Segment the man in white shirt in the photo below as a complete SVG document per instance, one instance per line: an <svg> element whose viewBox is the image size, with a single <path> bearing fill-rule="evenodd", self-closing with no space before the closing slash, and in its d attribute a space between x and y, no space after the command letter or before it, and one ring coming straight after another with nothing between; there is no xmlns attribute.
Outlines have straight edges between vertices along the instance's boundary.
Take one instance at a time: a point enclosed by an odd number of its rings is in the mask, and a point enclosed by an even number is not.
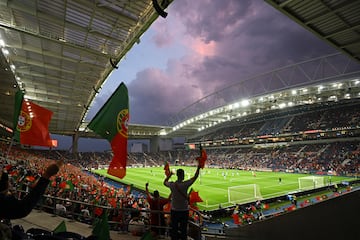
<svg viewBox="0 0 360 240"><path fill-rule="evenodd" d="M194 176L188 180L184 181L185 173L183 169L178 169L176 173L177 175L177 181L173 182L168 181L172 175L172 173L164 179L164 185L170 188L171 192L171 230L170 234L172 240L187 240L187 227L189 212L188 194L187 193L189 187L195 182L199 175L200 170L200 166L198 166Z"/></svg>

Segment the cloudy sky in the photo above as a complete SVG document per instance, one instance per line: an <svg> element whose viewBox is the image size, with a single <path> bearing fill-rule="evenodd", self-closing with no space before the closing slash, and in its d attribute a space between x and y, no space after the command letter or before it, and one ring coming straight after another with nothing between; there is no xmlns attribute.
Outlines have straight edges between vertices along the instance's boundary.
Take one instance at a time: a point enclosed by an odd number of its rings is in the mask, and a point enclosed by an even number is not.
<svg viewBox="0 0 360 240"><path fill-rule="evenodd" d="M89 118L91 118L116 88L121 81L125 82L128 87L130 100L130 123L163 125L167 123L170 118L190 104L210 94L242 79L294 63L336 52L334 48L328 45L306 30L295 23L262 0L223 0L219 1L209 0L176 0L167 8L168 18L159 17L142 37L140 44L136 44L119 64L119 69L113 72L95 102Z"/></svg>

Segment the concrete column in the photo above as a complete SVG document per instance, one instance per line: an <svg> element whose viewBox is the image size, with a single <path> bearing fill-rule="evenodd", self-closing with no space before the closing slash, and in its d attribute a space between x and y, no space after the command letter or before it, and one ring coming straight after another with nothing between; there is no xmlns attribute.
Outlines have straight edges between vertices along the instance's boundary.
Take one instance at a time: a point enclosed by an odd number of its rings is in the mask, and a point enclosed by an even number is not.
<svg viewBox="0 0 360 240"><path fill-rule="evenodd" d="M159 152L160 150L160 138L159 136L155 136L150 139L150 144L149 148L150 152Z"/></svg>
<svg viewBox="0 0 360 240"><path fill-rule="evenodd" d="M72 152L73 156L77 156L78 150L78 141L79 135L77 131L73 136L72 134Z"/></svg>

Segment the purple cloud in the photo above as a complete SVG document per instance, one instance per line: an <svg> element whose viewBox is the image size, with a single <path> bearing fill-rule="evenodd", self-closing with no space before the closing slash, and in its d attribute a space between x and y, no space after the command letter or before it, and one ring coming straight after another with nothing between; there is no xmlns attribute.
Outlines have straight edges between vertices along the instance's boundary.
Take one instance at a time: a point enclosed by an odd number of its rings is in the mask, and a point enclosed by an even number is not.
<svg viewBox="0 0 360 240"><path fill-rule="evenodd" d="M183 0L175 1L169 9L169 15L167 19L155 22L152 29L155 33L153 40L161 52L167 45L178 44L186 47L188 51L182 58L170 58L163 69L146 69L137 73L136 79L132 80L128 86L131 94L130 123L165 124L169 118L184 108L205 96L244 79L279 67L331 53L337 51L263 1L237 1Z"/></svg>

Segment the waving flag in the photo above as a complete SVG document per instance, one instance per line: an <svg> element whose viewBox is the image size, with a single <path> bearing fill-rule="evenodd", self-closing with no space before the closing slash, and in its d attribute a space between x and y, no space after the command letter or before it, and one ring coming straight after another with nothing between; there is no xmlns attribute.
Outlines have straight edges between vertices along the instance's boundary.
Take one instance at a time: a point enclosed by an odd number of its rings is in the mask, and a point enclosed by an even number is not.
<svg viewBox="0 0 360 240"><path fill-rule="evenodd" d="M199 192L197 192L192 189L191 188L189 195L189 205L192 206L196 203L199 202L203 202L203 201L199 195Z"/></svg>
<svg viewBox="0 0 360 240"><path fill-rule="evenodd" d="M68 181L64 181L59 184L59 187L65 190L69 191L73 191L75 186L74 185L71 180L66 180Z"/></svg>
<svg viewBox="0 0 360 240"><path fill-rule="evenodd" d="M129 104L128 91L126 85L122 82L112 95L99 111L89 124L88 127L96 133L106 139L110 142L113 153L113 158L111 162L108 170L108 174L121 178L123 178L126 174L127 152L128 127L129 115Z"/></svg>
<svg viewBox="0 0 360 240"><path fill-rule="evenodd" d="M204 150L200 144L200 156L195 159L198 161L199 166L203 169L205 165L205 161L207 160L207 154L205 150L205 148Z"/></svg>
<svg viewBox="0 0 360 240"><path fill-rule="evenodd" d="M169 164L167 161L164 167L165 174L167 177L170 176L171 172L170 169Z"/></svg>
<svg viewBox="0 0 360 240"><path fill-rule="evenodd" d="M97 237L97 239L106 240L110 240L110 230L108 220L108 216L107 211L103 211L101 218L95 218L94 226L91 234Z"/></svg>
<svg viewBox="0 0 360 240"><path fill-rule="evenodd" d="M39 146L52 147L52 141L48 130L48 126L50 122L53 113L49 110L38 105L28 100L23 98L24 94L22 91L18 91L15 96L14 126L14 139L25 145L32 145Z"/></svg>

